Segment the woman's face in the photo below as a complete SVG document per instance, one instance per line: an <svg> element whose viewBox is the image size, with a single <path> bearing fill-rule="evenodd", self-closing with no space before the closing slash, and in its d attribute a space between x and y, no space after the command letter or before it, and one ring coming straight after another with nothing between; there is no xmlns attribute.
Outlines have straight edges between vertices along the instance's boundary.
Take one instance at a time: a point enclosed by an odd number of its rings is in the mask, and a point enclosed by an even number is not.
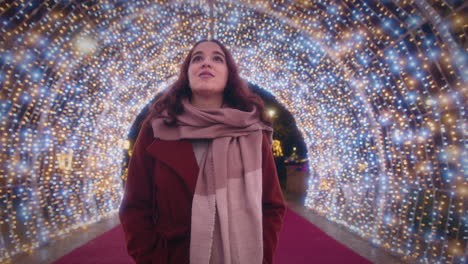
<svg viewBox="0 0 468 264"><path fill-rule="evenodd" d="M220 47L215 42L202 42L194 49L191 57L188 72L189 85L193 93L204 96L209 96L217 94L222 94L227 83L228 75L228 70L226 62L225 55Z"/></svg>

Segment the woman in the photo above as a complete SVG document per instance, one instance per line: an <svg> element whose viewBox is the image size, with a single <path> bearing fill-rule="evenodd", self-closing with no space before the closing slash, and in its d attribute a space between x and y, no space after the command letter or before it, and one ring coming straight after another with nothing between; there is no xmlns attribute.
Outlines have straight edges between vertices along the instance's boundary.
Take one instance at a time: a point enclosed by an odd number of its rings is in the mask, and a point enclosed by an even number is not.
<svg viewBox="0 0 468 264"><path fill-rule="evenodd" d="M246 83L241 79L231 54L222 44L214 40L204 40L195 44L184 61L179 77L163 97L154 103L148 116L143 122L142 127L135 144L129 167L124 197L119 212L120 218L127 242L128 253L138 263L206 264L211 263L272 263L285 211L285 207L271 150L271 125L264 115L264 105L260 98L249 90Z"/></svg>

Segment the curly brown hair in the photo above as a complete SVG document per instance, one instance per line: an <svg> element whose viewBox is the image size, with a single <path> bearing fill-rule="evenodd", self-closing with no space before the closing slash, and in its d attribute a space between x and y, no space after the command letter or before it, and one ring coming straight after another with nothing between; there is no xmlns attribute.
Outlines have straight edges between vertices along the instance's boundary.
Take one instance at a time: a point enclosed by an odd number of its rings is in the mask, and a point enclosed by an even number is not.
<svg viewBox="0 0 468 264"><path fill-rule="evenodd" d="M149 113L143 123L149 122L152 118L158 116L166 109L170 119L166 121L167 125L176 125L176 116L182 114L184 110L182 103L182 99L186 98L190 100L192 95L191 89L189 85L188 74L190 59L194 50L200 43L207 42L214 42L221 48L224 53L228 70L228 78L226 86L224 90L223 99L223 103L232 108L238 109L242 111L251 111L255 105L259 114L259 119L266 124L271 126L272 122L265 114L265 108L263 100L257 94L253 93L247 83L239 75L238 68L234 61L232 55L226 47L217 40L209 40L205 39L197 42L191 49L183 62L178 78L160 98L154 101L150 108Z"/></svg>

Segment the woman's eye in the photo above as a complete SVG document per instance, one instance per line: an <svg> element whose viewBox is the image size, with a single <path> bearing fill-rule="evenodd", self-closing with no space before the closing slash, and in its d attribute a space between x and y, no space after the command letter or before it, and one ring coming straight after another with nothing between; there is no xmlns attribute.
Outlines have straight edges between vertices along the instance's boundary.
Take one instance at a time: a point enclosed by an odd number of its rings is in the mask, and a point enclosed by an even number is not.
<svg viewBox="0 0 468 264"><path fill-rule="evenodd" d="M217 56L213 58L215 59L214 60L219 62L223 62L223 59L221 57Z"/></svg>
<svg viewBox="0 0 468 264"><path fill-rule="evenodd" d="M193 58L192 61L193 62L199 61L203 58L201 56L197 56Z"/></svg>

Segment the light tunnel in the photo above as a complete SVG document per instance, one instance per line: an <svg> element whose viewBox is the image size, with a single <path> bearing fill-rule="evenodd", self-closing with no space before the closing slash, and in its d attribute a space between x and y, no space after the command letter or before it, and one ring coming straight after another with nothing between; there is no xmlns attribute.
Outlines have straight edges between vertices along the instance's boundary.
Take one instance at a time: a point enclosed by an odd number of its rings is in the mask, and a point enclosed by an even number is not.
<svg viewBox="0 0 468 264"><path fill-rule="evenodd" d="M93 223L110 214L115 214L122 198L122 168L129 130L142 109L174 80L182 60L193 43L200 39L213 37L227 44L239 65L244 79L270 92L294 117L307 145L310 175L305 205L317 213L406 261L422 263L466 263L468 232L467 122L466 113L468 86L467 54L468 4L461 0L425 0L259 1L44 1L19 0L0 2L0 263L22 252L31 251L56 237Z"/></svg>

